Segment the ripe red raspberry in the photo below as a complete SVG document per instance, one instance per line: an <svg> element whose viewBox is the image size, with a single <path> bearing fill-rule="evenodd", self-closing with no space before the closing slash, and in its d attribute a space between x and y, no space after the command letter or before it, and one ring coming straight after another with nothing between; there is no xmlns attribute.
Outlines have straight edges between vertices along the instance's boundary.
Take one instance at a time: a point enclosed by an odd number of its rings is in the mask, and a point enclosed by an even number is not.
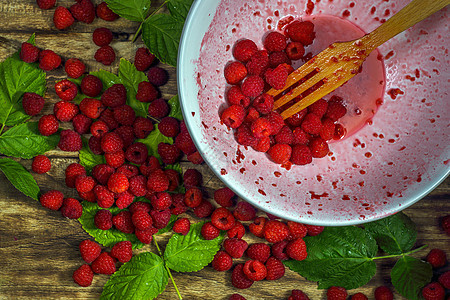
<svg viewBox="0 0 450 300"><path fill-rule="evenodd" d="M70 7L70 11L76 20L89 24L92 23L95 18L95 8L91 0L78 0L76 4L75 4Z"/></svg>
<svg viewBox="0 0 450 300"><path fill-rule="evenodd" d="M319 137L315 138L313 138L310 142L309 146L310 148L312 157L317 158L321 158L327 155L329 151L329 148L327 143L326 142L326 141Z"/></svg>
<svg viewBox="0 0 450 300"><path fill-rule="evenodd" d="M322 118L322 128L319 135L320 135L321 138L326 141L333 139L335 133L335 129L336 127L334 121L328 118L324 118L323 120Z"/></svg>
<svg viewBox="0 0 450 300"><path fill-rule="evenodd" d="M128 148L134 142L135 138L133 127L129 126L121 126L115 130L113 131L119 135L123 142L123 144L124 148Z"/></svg>
<svg viewBox="0 0 450 300"><path fill-rule="evenodd" d="M158 128L162 134L168 137L176 137L178 134L180 129L179 128L179 123L177 119L173 117L164 117L160 122L158 125Z"/></svg>
<svg viewBox="0 0 450 300"><path fill-rule="evenodd" d="M56 0L36 0L37 4L40 9L42 9L46 10L51 8L55 6Z"/></svg>
<svg viewBox="0 0 450 300"><path fill-rule="evenodd" d="M285 144L274 144L267 152L272 160L276 163L281 164L287 163L291 157L292 149L289 145Z"/></svg>
<svg viewBox="0 0 450 300"><path fill-rule="evenodd" d="M137 166L129 164L125 164L117 169L117 172L123 174L129 179L139 174L139 170Z"/></svg>
<svg viewBox="0 0 450 300"><path fill-rule="evenodd" d="M229 207L233 206L236 199L236 195L235 194L232 190L227 187L226 187L219 189L214 192L214 199L216 203L223 207Z"/></svg>
<svg viewBox="0 0 450 300"><path fill-rule="evenodd" d="M131 106L127 105L123 105L118 107L117 107L113 110L114 114L114 118L119 124L123 125L132 126L136 118L136 116L135 112Z"/></svg>
<svg viewBox="0 0 450 300"><path fill-rule="evenodd" d="M446 215L448 216L443 217L440 223L443 230L449 235L450 235L450 215Z"/></svg>
<svg viewBox="0 0 450 300"><path fill-rule="evenodd" d="M141 210L146 212L149 213L151 209L151 207L150 203L145 202L141 201L137 201L133 203L132 203L129 208L129 211L133 214L136 212Z"/></svg>
<svg viewBox="0 0 450 300"><path fill-rule="evenodd" d="M288 72L286 68L282 65L278 65L275 69L267 69L265 73L264 72L265 79L268 84L275 89L279 90L283 88L285 86L287 78L288 78Z"/></svg>
<svg viewBox="0 0 450 300"><path fill-rule="evenodd" d="M248 247L248 243L245 240L236 238L227 238L223 243L223 247L228 254L230 254L231 257L236 258L241 258Z"/></svg>
<svg viewBox="0 0 450 300"><path fill-rule="evenodd" d="M149 244L151 243L153 239L153 235L157 233L158 231L158 229L157 229L152 226L148 229L144 230L136 230L135 234L139 241L145 244Z"/></svg>
<svg viewBox="0 0 450 300"><path fill-rule="evenodd" d="M232 128L238 128L243 122L246 115L246 113L245 108L239 105L231 105L231 106L227 108L222 112L221 116L221 120L227 127Z"/></svg>
<svg viewBox="0 0 450 300"><path fill-rule="evenodd" d="M202 237L206 240L212 240L216 238L220 235L220 230L215 227L211 222L207 222L202 225L201 232Z"/></svg>
<svg viewBox="0 0 450 300"><path fill-rule="evenodd" d="M287 45L286 50L285 50L289 59L294 60L298 60L302 58L304 56L305 52L304 46L299 42L289 42Z"/></svg>
<svg viewBox="0 0 450 300"><path fill-rule="evenodd" d="M288 300L309 300L309 298L304 292L300 290L295 289L293 290L292 290L291 294L288 298Z"/></svg>
<svg viewBox="0 0 450 300"><path fill-rule="evenodd" d="M187 131L180 131L180 132L175 139L175 144L181 151L187 155L191 154L196 152L197 150L194 144L190 135ZM180 130L181 128L181 124L185 124L182 121L180 124Z"/></svg>
<svg viewBox="0 0 450 300"><path fill-rule="evenodd" d="M305 145L309 142L310 136L310 135L305 132L300 128L302 127L296 127L293 131L294 138L293 143L295 145Z"/></svg>
<svg viewBox="0 0 450 300"><path fill-rule="evenodd" d="M90 286L92 282L94 274L91 267L87 264L84 264L81 266L76 270L74 272L72 276L74 282L78 284L79 286L86 287Z"/></svg>
<svg viewBox="0 0 450 300"><path fill-rule="evenodd" d="M270 52L281 51L285 49L287 44L287 40L286 36L281 33L277 32L270 32L265 38L263 42L264 46L265 49Z"/></svg>
<svg viewBox="0 0 450 300"><path fill-rule="evenodd" d="M315 236L323 232L323 231L325 227L323 226L311 225L305 224L305 225L307 229L307 235L310 236Z"/></svg>
<svg viewBox="0 0 450 300"><path fill-rule="evenodd" d="M301 261L302 260L306 259L307 255L307 251L305 241L301 238L297 239L289 242L286 247L286 252L289 257L295 260Z"/></svg>
<svg viewBox="0 0 450 300"><path fill-rule="evenodd" d="M233 227L227 231L227 234L228 238L236 238L241 239L244 235L246 231L245 227L242 224L242 223L236 220L235 219L235 223ZM210 203L211 207L211 214L214 209L214 208ZM208 201L207 203L209 203Z"/></svg>
<svg viewBox="0 0 450 300"><path fill-rule="evenodd" d="M91 265L93 271L98 274L105 274L110 275L114 273L116 270L114 257L113 259L108 252L104 252L100 254L98 258L93 261Z"/></svg>
<svg viewBox="0 0 450 300"><path fill-rule="evenodd" d="M103 27L99 27L101 28L96 28L93 33L92 39L95 44L100 47L105 46L110 44L113 39L113 35L111 31L107 28Z"/></svg>
<svg viewBox="0 0 450 300"><path fill-rule="evenodd" d="M189 208L194 208L200 205L201 204L203 199L201 190L200 189L195 187L191 187L186 191L185 196L184 202L186 206L191 207Z"/></svg>
<svg viewBox="0 0 450 300"><path fill-rule="evenodd" d="M71 101L77 96L78 92L78 88L76 84L66 79L60 81L55 84L55 89L56 93L61 100L66 101Z"/></svg>
<svg viewBox="0 0 450 300"><path fill-rule="evenodd" d="M90 127L90 131L93 137L95 137L101 139L109 130L109 129L105 122L101 121L95 121Z"/></svg>
<svg viewBox="0 0 450 300"><path fill-rule="evenodd" d="M326 112L328 107L328 103L327 101L323 99L319 99L308 107L307 109L308 113L312 113L316 115L321 118Z"/></svg>
<svg viewBox="0 0 450 300"><path fill-rule="evenodd" d="M187 158L190 162L196 165L202 164L204 161L204 160L199 151L197 151L193 153L188 155Z"/></svg>
<svg viewBox="0 0 450 300"><path fill-rule="evenodd" d="M285 124L282 116L276 112L272 111L271 111L264 117L266 118L270 121L272 130L272 135L276 135L281 129ZM273 105L273 104L272 104L270 110L272 109ZM268 104L267 111L270 106ZM272 103L273 103L273 101L271 101ZM262 107L258 108L261 109L261 108Z"/></svg>
<svg viewBox="0 0 450 300"><path fill-rule="evenodd" d="M119 127L119 123L114 119L114 114L112 110L108 108L104 110L103 111L98 119L104 122L105 122L110 130L114 130L118 128ZM118 133L120 136L122 135ZM133 139L134 141L134 136Z"/></svg>
<svg viewBox="0 0 450 300"><path fill-rule="evenodd" d="M179 159L181 155L181 151L173 144L172 145L165 143L161 142L160 144L159 142L157 149L158 153L160 156L162 161L166 164L172 164L176 163Z"/></svg>
<svg viewBox="0 0 450 300"><path fill-rule="evenodd" d="M151 54L149 50L145 47L142 47L137 50L135 55L134 64L137 70L140 71L145 71L151 66L155 59L155 55Z"/></svg>
<svg viewBox="0 0 450 300"><path fill-rule="evenodd" d="M315 114L311 113L308 113L304 118L302 122L301 127L306 133L315 134L319 134L322 128L322 123L320 117Z"/></svg>
<svg viewBox="0 0 450 300"><path fill-rule="evenodd" d="M147 160L148 154L148 150L146 146L142 143L138 142L133 144L126 149L125 155L126 159L132 163L138 164L139 165L143 164Z"/></svg>
<svg viewBox="0 0 450 300"><path fill-rule="evenodd" d="M291 221L288 221L287 223L289 231L289 236L288 234L287 240L291 241L297 239L305 237L307 234L307 228L304 224Z"/></svg>
<svg viewBox="0 0 450 300"><path fill-rule="evenodd" d="M237 41L234 46L232 52L232 53L235 59L244 63L246 63L251 57L253 55L258 51L258 48L256 44L252 40L246 39L242 39L238 41Z"/></svg>
<svg viewBox="0 0 450 300"><path fill-rule="evenodd" d="M108 66L112 64L115 60L116 56L114 49L111 46L107 45L105 46L103 46L98 49L95 54L94 57L96 61Z"/></svg>
<svg viewBox="0 0 450 300"><path fill-rule="evenodd" d="M166 192L159 192L153 195L152 194L151 201L152 207L157 210L163 210L167 209L171 206L172 202L172 198L170 194Z"/></svg>
<svg viewBox="0 0 450 300"><path fill-rule="evenodd" d="M258 281L262 280L266 277L267 273L267 269L263 263L257 260L250 260L246 262L245 262L243 270L245 275L250 279L254 281Z"/></svg>
<svg viewBox="0 0 450 300"><path fill-rule="evenodd" d="M374 294L375 300L393 300L393 294L391 290L388 287L384 286L380 286L375 289Z"/></svg>
<svg viewBox="0 0 450 300"><path fill-rule="evenodd" d="M81 150L82 146L82 143L81 136L73 130L68 129L66 130L61 131L60 136L60 140L58 144L58 147L63 151L67 151L72 152Z"/></svg>
<svg viewBox="0 0 450 300"><path fill-rule="evenodd" d="M294 145L292 149L292 152L290 160L293 164L300 165L304 165L308 164L312 162L312 155L311 151L309 147L305 145Z"/></svg>
<svg viewBox="0 0 450 300"><path fill-rule="evenodd" d="M116 200L115 203L118 208L123 209L127 208L134 200L135 196L128 191L126 191L119 194L118 195Z"/></svg>
<svg viewBox="0 0 450 300"><path fill-rule="evenodd" d="M260 118L256 120L251 124L251 129L253 136L254 136L259 139L266 137L270 137L269 136L271 132L270 121L264 118Z"/></svg>
<svg viewBox="0 0 450 300"><path fill-rule="evenodd" d="M211 261L212 266L215 270L220 272L229 270L232 266L232 257L226 252L221 250L216 253L212 262Z"/></svg>
<svg viewBox="0 0 450 300"><path fill-rule="evenodd" d="M236 265L232 272L231 278L231 282L233 286L239 289L245 289L251 287L254 281L248 278L245 274L243 270L244 266L245 265L241 263Z"/></svg>
<svg viewBox="0 0 450 300"><path fill-rule="evenodd" d="M82 241L79 245L79 250L82 258L85 262L89 264L93 262L94 260L98 258L101 253L102 249L101 249L100 245L93 241L87 239Z"/></svg>
<svg viewBox="0 0 450 300"><path fill-rule="evenodd" d="M240 87L236 85L234 85L230 87L231 88L227 91L226 96L227 100L230 105L240 105L244 107L248 107L249 106L251 101L249 97L244 96Z"/></svg>
<svg viewBox="0 0 450 300"><path fill-rule="evenodd" d="M152 156L148 156L147 162L139 167L140 172L145 176L147 177L151 174L150 173L157 169L161 169L161 166L159 161L156 157Z"/></svg>
<svg viewBox="0 0 450 300"><path fill-rule="evenodd" d="M281 130L275 135L275 139L276 143L283 144L292 144L294 140L294 136L292 130L287 126L283 126Z"/></svg>
<svg viewBox="0 0 450 300"><path fill-rule="evenodd" d="M347 109L346 108L342 103L342 98L336 96L332 96L328 102L328 105L327 110L324 116L331 119L331 120L336 121L347 113Z"/></svg>
<svg viewBox="0 0 450 300"><path fill-rule="evenodd" d="M51 163L49 159L49 158L44 155L39 155L33 158L32 167L31 165L32 170L38 174L43 174L48 172L51 168Z"/></svg>
<svg viewBox="0 0 450 300"><path fill-rule="evenodd" d="M271 243L274 243L279 242L283 240L288 236L289 232L288 226L285 224L277 220L270 220L265 224L264 229L264 236L267 241Z"/></svg>
<svg viewBox="0 0 450 300"><path fill-rule="evenodd" d="M77 163L72 163L66 168L65 173L65 181L66 185L70 188L74 188L75 186L75 182L76 178L80 175L86 175L86 172L85 167Z"/></svg>
<svg viewBox="0 0 450 300"><path fill-rule="evenodd" d="M92 176L102 185L106 185L110 176L115 172L114 168L106 164L99 164L95 166L94 166L92 170Z"/></svg>
<svg viewBox="0 0 450 300"><path fill-rule="evenodd" d="M264 89L264 79L257 75L249 75L244 81L241 86L241 89L244 96L252 98L255 98L262 94Z"/></svg>
<svg viewBox="0 0 450 300"><path fill-rule="evenodd" d="M422 290L422 296L423 296L425 300L444 300L445 296L445 289L437 282L432 282L425 286Z"/></svg>
<svg viewBox="0 0 450 300"><path fill-rule="evenodd" d="M69 27L73 24L75 20L72 14L66 7L60 6L58 7L57 7L54 13L53 20L54 24L57 29L61 30L65 29Z"/></svg>
<svg viewBox="0 0 450 300"><path fill-rule="evenodd" d="M97 97L101 92L103 88L103 85L101 80L97 77L90 74L82 78L81 85L81 90L84 95L91 97Z"/></svg>
<svg viewBox="0 0 450 300"><path fill-rule="evenodd" d="M114 132L107 132L102 138L101 142L101 146L102 150L106 153L113 153L118 151L122 149L123 147L123 142L122 140L118 134Z"/></svg>
<svg viewBox="0 0 450 300"><path fill-rule="evenodd" d="M292 62L288 56L285 51L281 51L277 52L272 52L269 56L269 67L271 68L275 68L279 66L280 65L285 65L283 64L291 65ZM288 70L285 67L286 71ZM283 67L285 66L281 66L279 67Z"/></svg>
<svg viewBox="0 0 450 300"><path fill-rule="evenodd" d="M260 138L257 143L255 147L254 145L253 148L255 151L263 152L267 152L270 148L271 138L267 136Z"/></svg>
<svg viewBox="0 0 450 300"><path fill-rule="evenodd" d="M181 219L176 220L173 227L173 231L180 234L185 235L189 232L190 228L190 223L189 219L185 218L181 218Z"/></svg>
<svg viewBox="0 0 450 300"><path fill-rule="evenodd" d="M153 84L153 85L158 87L164 85L168 82L168 74L166 70L162 68L158 67L153 67L148 70L147 75L148 81Z"/></svg>
<svg viewBox="0 0 450 300"><path fill-rule="evenodd" d="M346 300L346 299L348 295L347 291L344 288L336 286L331 286L327 291L327 300Z"/></svg>
<svg viewBox="0 0 450 300"><path fill-rule="evenodd" d="M179 215L187 211L188 208L187 207L184 203L184 194L180 193L176 193L175 195L174 193L172 198L173 204L171 208L171 213L174 215Z"/></svg>
<svg viewBox="0 0 450 300"><path fill-rule="evenodd" d="M114 173L109 177L108 182L108 189L114 193L120 193L124 192L128 190L129 184L128 178L124 174L120 173Z"/></svg>
<svg viewBox="0 0 450 300"><path fill-rule="evenodd" d="M224 73L225 78L228 84L237 84L243 80L247 75L247 70L245 66L245 65L240 62L236 61L230 63L225 66Z"/></svg>
<svg viewBox="0 0 450 300"><path fill-rule="evenodd" d="M135 120L133 125L133 129L135 136L139 139L143 139L147 137L154 128L154 126L150 119L138 116ZM158 127L159 129L159 124Z"/></svg>
<svg viewBox="0 0 450 300"><path fill-rule="evenodd" d="M248 221L252 220L256 218L256 210L252 205L247 202L243 201L242 201L237 204L237 205L233 212L234 217L238 220L243 221Z"/></svg>
<svg viewBox="0 0 450 300"><path fill-rule="evenodd" d="M97 199L97 204L102 208L107 208L111 207L114 203L114 194L110 191L104 186L100 185L96 185L93 190L95 195Z"/></svg>
<svg viewBox="0 0 450 300"><path fill-rule="evenodd" d="M169 114L170 109L167 103L164 99L160 98L159 98L150 103L148 110L149 115L154 118L159 119L163 118Z"/></svg>
<svg viewBox="0 0 450 300"><path fill-rule="evenodd" d="M246 253L248 257L252 259L253 260L257 260L263 263L265 263L270 256L271 255L271 251L270 246L264 243L257 243L249 246Z"/></svg>
<svg viewBox="0 0 450 300"><path fill-rule="evenodd" d="M160 192L167 190L169 185L169 181L163 170L159 169L156 169L150 173L147 183L147 187L149 191Z"/></svg>
<svg viewBox="0 0 450 300"><path fill-rule="evenodd" d="M99 209L101 210L98 210L94 217L94 223L97 228L103 230L109 230L113 225L113 223L112 218L113 218L112 214L109 210L103 209Z"/></svg>
<svg viewBox="0 0 450 300"><path fill-rule="evenodd" d="M116 14L108 7L106 2L103 2L98 5L97 6L96 11L96 15L100 18L106 21L113 21L120 17Z"/></svg>
<svg viewBox="0 0 450 300"><path fill-rule="evenodd" d="M200 187L202 184L203 179L202 175L198 170L194 169L188 169L184 172L183 177L183 181L186 188L189 189L193 187Z"/></svg>
<svg viewBox="0 0 450 300"><path fill-rule="evenodd" d="M302 43L305 46L312 44L313 41L315 37L314 26L313 22L307 21L300 21L296 20L287 25L285 29L285 34L293 41Z"/></svg>
<svg viewBox="0 0 450 300"><path fill-rule="evenodd" d="M426 258L427 262L431 264L433 268L439 268L444 266L447 262L446 254L443 250L434 248L436 249L431 249Z"/></svg>
<svg viewBox="0 0 450 300"><path fill-rule="evenodd" d="M450 289L450 271L446 271L446 272L439 276L438 280L441 285L446 289Z"/></svg>
<svg viewBox="0 0 450 300"><path fill-rule="evenodd" d="M94 203L97 201L95 194L93 190L92 190L88 192L77 192L80 198L83 200Z"/></svg>
<svg viewBox="0 0 450 300"><path fill-rule="evenodd" d="M132 257L133 253L132 252L132 245L130 241L122 241L117 243L112 247L110 255L114 258L115 258L120 262L124 263L130 261Z"/></svg>
<svg viewBox="0 0 450 300"><path fill-rule="evenodd" d="M262 76L267 68L269 67L269 55L267 51L265 50L260 50L255 53L255 54L251 56L250 60L246 63L246 67L249 75L255 75Z"/></svg>
<svg viewBox="0 0 450 300"><path fill-rule="evenodd" d="M115 84L105 90L101 97L101 100L104 106L109 106L107 107L115 108L123 105L126 103L127 95L127 91L124 85L120 84ZM132 124L127 124L130 125Z"/></svg>
<svg viewBox="0 0 450 300"><path fill-rule="evenodd" d="M266 280L275 280L279 279L284 276L285 272L285 268L283 263L279 260L274 257L269 257L265 264L267 271Z"/></svg>
<svg viewBox="0 0 450 300"><path fill-rule="evenodd" d="M85 64L80 60L76 58L71 58L66 61L64 65L66 74L71 78L77 78L81 77L84 73L86 69Z"/></svg>
<svg viewBox="0 0 450 300"><path fill-rule="evenodd" d="M286 123L291 126L293 127L297 127L300 126L304 118L308 112L307 108L306 108L286 119Z"/></svg>
<svg viewBox="0 0 450 300"><path fill-rule="evenodd" d="M229 299L230 300L246 300L246 298L241 295L240 295L236 293L234 294L232 294Z"/></svg>
<svg viewBox="0 0 450 300"><path fill-rule="evenodd" d="M51 190L41 195L39 200L42 206L43 206L51 210L59 210L62 205L64 196L62 192L54 190Z"/></svg>
<svg viewBox="0 0 450 300"><path fill-rule="evenodd" d="M68 122L72 120L78 113L79 109L77 105L73 103L64 101L59 101L54 105L53 110L54 114L59 121L64 122Z"/></svg>
<svg viewBox="0 0 450 300"><path fill-rule="evenodd" d="M357 293L353 295L352 296L350 300L368 300L368 297L362 293L358 292L360 293Z"/></svg>
<svg viewBox="0 0 450 300"><path fill-rule="evenodd" d="M159 91L149 82L147 81L143 81L138 84L138 90L136 95L136 99L142 102L146 103L151 102L157 99L159 95Z"/></svg>
<svg viewBox="0 0 450 300"><path fill-rule="evenodd" d="M282 261L285 260L289 259L289 257L286 252L286 247L288 243L287 239L282 241L278 242L273 244L271 248L273 257L274 257Z"/></svg>
<svg viewBox="0 0 450 300"><path fill-rule="evenodd" d="M231 229L234 225L235 221L235 219L233 215L228 209L224 207L221 207L216 209L213 213L211 217L211 221L213 225L217 228L221 230L227 230Z"/></svg>
<svg viewBox="0 0 450 300"><path fill-rule="evenodd" d="M270 114L273 108L274 100L274 98L270 95L265 93L255 98L252 104L253 107L260 113L266 115L266 114ZM277 133L278 126L275 129L273 126L275 121L278 125L278 118L274 115L272 115L272 121L268 118L272 125L273 134ZM278 128L281 129L282 126Z"/></svg>
<svg viewBox="0 0 450 300"><path fill-rule="evenodd" d="M130 211L121 211L116 215L112 217L113 224L118 230L124 233L133 233L135 229L135 228L132 221L132 216Z"/></svg>
<svg viewBox="0 0 450 300"><path fill-rule="evenodd" d="M81 102L79 106L81 112L88 117L92 119L98 119L100 115L104 108L101 101L96 99L86 98L84 98Z"/></svg>
<svg viewBox="0 0 450 300"><path fill-rule="evenodd" d="M88 176L83 174L78 176L77 176L75 180L75 188L76 188L78 192L88 192L90 191L94 188L95 184L95 180L90 176Z"/></svg>
<svg viewBox="0 0 450 300"><path fill-rule="evenodd" d="M264 236L264 228L267 221L267 219L263 217L258 217L249 225L249 229L251 233L258 237L263 238Z"/></svg>
<svg viewBox="0 0 450 300"><path fill-rule="evenodd" d="M40 52L39 57L39 67L44 71L50 71L55 69L59 67L61 63L61 57L52 51L50 50L44 50Z"/></svg>
<svg viewBox="0 0 450 300"><path fill-rule="evenodd" d="M154 222L153 225L156 229L160 229L165 228L168 224L170 220L171 214L169 209L168 209L160 211L156 210L154 210L150 211L150 214Z"/></svg>
<svg viewBox="0 0 450 300"><path fill-rule="evenodd" d="M23 42L21 46L20 56L21 60L27 63L33 63L37 61L39 57L39 50L37 47L30 43L26 42Z"/></svg>

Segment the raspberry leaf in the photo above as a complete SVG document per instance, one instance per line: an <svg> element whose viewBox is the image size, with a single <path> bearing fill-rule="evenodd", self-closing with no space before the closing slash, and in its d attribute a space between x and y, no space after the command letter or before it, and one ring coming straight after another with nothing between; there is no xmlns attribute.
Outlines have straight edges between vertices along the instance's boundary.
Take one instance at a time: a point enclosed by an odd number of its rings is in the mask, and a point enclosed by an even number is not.
<svg viewBox="0 0 450 300"><path fill-rule="evenodd" d="M178 95L176 95L169 100L168 103L171 109L170 108L170 112L169 116L177 119L180 121L184 120L183 119L183 117L180 104L179 101Z"/></svg>
<svg viewBox="0 0 450 300"><path fill-rule="evenodd" d="M31 174L19 163L9 158L0 158L0 169L5 175L10 182L20 191L27 196L32 198L38 201L38 195L40 190L35 180Z"/></svg>
<svg viewBox="0 0 450 300"><path fill-rule="evenodd" d="M406 215L400 211L399 213L377 221L371 222L365 225L365 229L375 238L380 248L387 253L392 254L400 254L411 250L416 240L417 235L415 223Z"/></svg>
<svg viewBox="0 0 450 300"><path fill-rule="evenodd" d="M100 299L153 299L163 292L168 283L168 273L164 266L164 262L160 256L150 252L145 252L134 256L129 262L128 262L121 266L119 270L113 274L105 285Z"/></svg>
<svg viewBox="0 0 450 300"><path fill-rule="evenodd" d="M431 281L433 273L432 266L428 263L410 256L404 256L398 260L391 271L391 281L397 291L406 298L411 300L422 299L420 293L422 288Z"/></svg>
<svg viewBox="0 0 450 300"><path fill-rule="evenodd" d="M115 0L105 0L105 1L110 9L121 17L125 18L132 21L143 22L147 16L151 5L151 0L135 0L131 1Z"/></svg>
<svg viewBox="0 0 450 300"><path fill-rule="evenodd" d="M185 236L178 234L174 234L170 239L166 247L164 254L164 259L168 267L173 270L179 272L192 272L200 270L211 262L219 249L224 237L223 231L220 236L213 240L205 240L201 235L200 231L204 222L191 225L189 233Z"/></svg>
<svg viewBox="0 0 450 300"><path fill-rule="evenodd" d="M169 222L166 227L163 228L158 230L159 231L155 234L158 235L168 232L172 229L175 222L178 218L176 215L171 215Z"/></svg>
<svg viewBox="0 0 450 300"><path fill-rule="evenodd" d="M361 286L367 283L374 275L376 271L376 267L375 263L372 259L375 255L378 248L376 243L372 236L361 228L350 226L345 227L328 227L318 236L304 238L308 251L308 255L306 259L302 261L289 260L284 262L285 265L307 279L313 281L318 281L318 288L325 289L334 286L340 286L350 290Z"/></svg>
<svg viewBox="0 0 450 300"><path fill-rule="evenodd" d="M90 74L95 76L99 78L102 81L103 85L103 91L115 84L122 84L122 82L120 78L116 75L110 72L104 70L100 70L98 71L90 72Z"/></svg>
<svg viewBox="0 0 450 300"><path fill-rule="evenodd" d="M193 2L193 0L170 0L167 2L167 6L171 15L176 18L184 21L186 18Z"/></svg>
<svg viewBox="0 0 450 300"><path fill-rule="evenodd" d="M0 153L9 156L29 159L46 152L55 148L59 141L59 135L55 134L50 136L43 136L39 133L37 122L29 122L14 126L0 136Z"/></svg>
<svg viewBox="0 0 450 300"><path fill-rule="evenodd" d="M33 33L27 41L27 42L32 44L32 45L36 46L35 41L35 33Z"/></svg>
<svg viewBox="0 0 450 300"><path fill-rule="evenodd" d="M81 166L82 165L86 168L89 173L95 165L101 164L105 163L105 157L102 155L95 155L90 149L88 145L88 140L84 137L82 137L83 145L82 149L79 152L79 157Z"/></svg>
<svg viewBox="0 0 450 300"><path fill-rule="evenodd" d="M143 103L136 99L137 92L139 83L143 81L148 81L148 79L144 72L138 71L135 66L135 65L126 60L122 58L120 61L118 76L121 81L127 89L127 104L131 106L134 110L137 116L141 116L146 117L148 113L148 109L149 103Z"/></svg>
<svg viewBox="0 0 450 300"><path fill-rule="evenodd" d="M144 139L138 139L137 142L141 142L145 144L147 147L150 155L154 156L160 159L160 157L157 150L158 144L162 142L164 143L173 144L173 139L165 136L159 131L158 126L159 125L155 124L155 129Z"/></svg>

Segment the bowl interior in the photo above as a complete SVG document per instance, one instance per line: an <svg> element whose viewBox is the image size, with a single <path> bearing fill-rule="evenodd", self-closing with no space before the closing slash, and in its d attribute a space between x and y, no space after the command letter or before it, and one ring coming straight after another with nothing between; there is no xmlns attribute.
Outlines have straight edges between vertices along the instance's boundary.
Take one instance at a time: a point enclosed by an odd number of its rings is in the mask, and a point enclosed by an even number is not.
<svg viewBox="0 0 450 300"><path fill-rule="evenodd" d="M379 50L384 59L386 82L383 103L362 129L340 141L330 144L331 154L324 158L313 160L312 164L286 169L269 161L265 154L238 145L231 131L220 123L219 112L226 105L224 97L227 85L223 75L223 66L232 59L231 48L236 41L242 38L252 39L261 47L264 33L275 28L286 16L314 19L318 15L334 15L354 23L365 32L370 32L408 3L408 0L378 1L374 4L363 1L320 1L311 9L305 0L266 1L222 0L197 0L193 4L185 25L180 45L178 63L178 82L183 114L192 137L204 159L215 173L242 198L267 212L287 219L310 224L329 226L359 224L383 217L403 209L419 200L440 183L450 172L449 161L450 147L448 141L450 134L449 105L449 63L446 43L449 39L448 12L444 9L382 45Z"/></svg>

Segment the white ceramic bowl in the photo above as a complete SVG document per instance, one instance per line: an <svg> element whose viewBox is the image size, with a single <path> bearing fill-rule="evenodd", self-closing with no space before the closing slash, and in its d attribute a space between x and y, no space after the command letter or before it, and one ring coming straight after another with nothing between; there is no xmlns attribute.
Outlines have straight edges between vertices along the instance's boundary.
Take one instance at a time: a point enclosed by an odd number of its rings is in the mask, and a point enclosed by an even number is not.
<svg viewBox="0 0 450 300"><path fill-rule="evenodd" d="M448 141L450 135L449 60L448 55L449 27L448 9L441 11L384 44L379 50L385 59L386 84L383 103L368 124L353 135L329 146L333 154L305 166L294 166L288 170L269 161L265 154L237 145L232 132L220 123L219 112L225 105L224 95L227 86L223 74L223 66L233 59L230 49L237 40L245 37L253 40L261 47L262 34L275 27L279 20L289 15L299 18L306 17L306 0L195 0L185 24L179 49L178 64L178 86L184 118L195 143L206 162L220 179L241 197L262 210L286 219L315 225L334 226L364 223L395 213L418 201L443 181L450 172L450 146ZM366 32L371 31L409 2L408 0L374 1L354 1L324 0L315 4L312 15L325 14L342 17L356 24ZM404 92L393 98L388 92L396 89Z"/></svg>

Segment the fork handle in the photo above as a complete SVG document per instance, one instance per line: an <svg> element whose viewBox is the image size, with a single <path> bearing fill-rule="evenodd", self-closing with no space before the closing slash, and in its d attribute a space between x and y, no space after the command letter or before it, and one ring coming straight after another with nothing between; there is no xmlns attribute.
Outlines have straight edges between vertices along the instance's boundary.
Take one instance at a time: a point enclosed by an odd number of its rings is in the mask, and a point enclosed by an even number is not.
<svg viewBox="0 0 450 300"><path fill-rule="evenodd" d="M373 50L388 40L424 19L450 4L450 0L413 0L397 13L376 29L362 38L361 41L368 47Z"/></svg>

